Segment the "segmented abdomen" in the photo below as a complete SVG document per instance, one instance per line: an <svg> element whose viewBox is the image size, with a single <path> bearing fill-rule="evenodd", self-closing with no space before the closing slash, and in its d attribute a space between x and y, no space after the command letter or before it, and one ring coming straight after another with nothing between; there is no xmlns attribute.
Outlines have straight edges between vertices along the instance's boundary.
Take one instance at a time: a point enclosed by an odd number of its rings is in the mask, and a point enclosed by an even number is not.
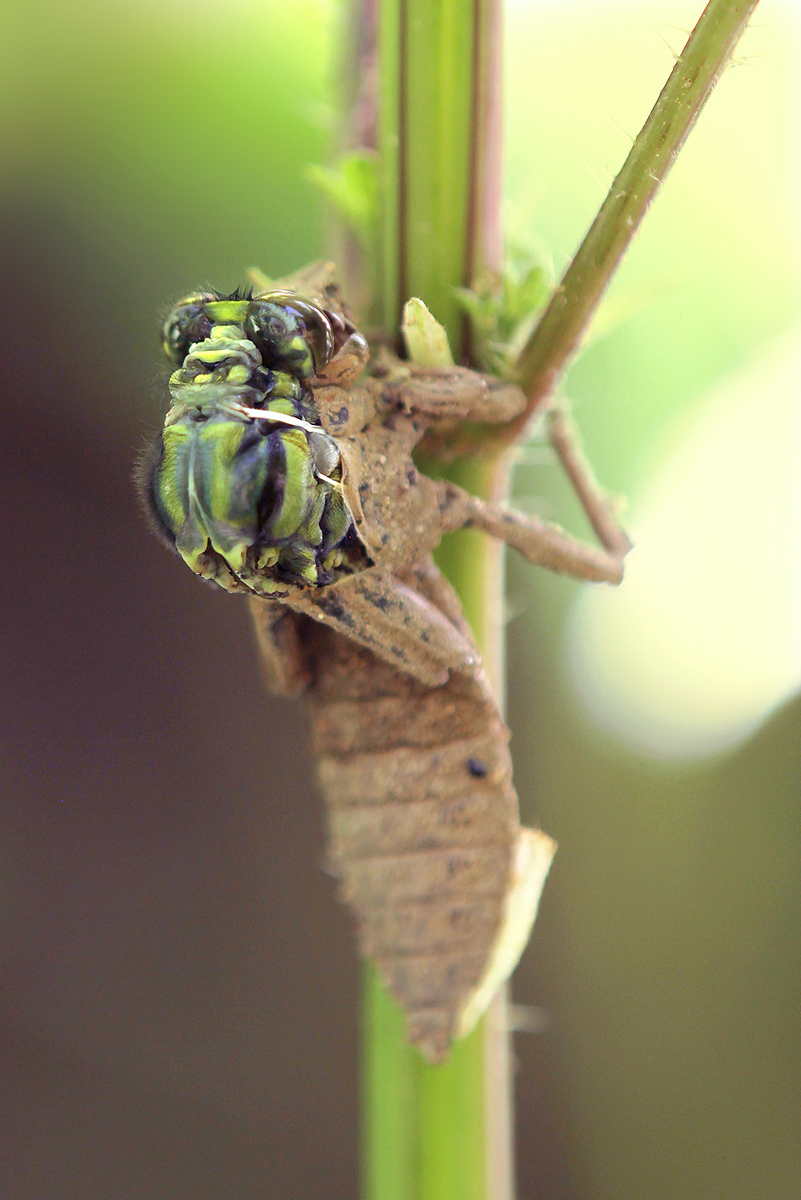
<svg viewBox="0 0 801 1200"><path fill-rule="evenodd" d="M308 626L312 680L308 695L318 777L327 804L330 866L341 879L343 897L356 913L362 953L375 961L389 988L408 1016L410 1038L434 1061L444 1055L454 1037L464 1033L484 1005L475 1003L505 925L521 839L517 799L512 783L507 731L482 670L452 675L444 685L431 688L398 671L321 625Z"/></svg>

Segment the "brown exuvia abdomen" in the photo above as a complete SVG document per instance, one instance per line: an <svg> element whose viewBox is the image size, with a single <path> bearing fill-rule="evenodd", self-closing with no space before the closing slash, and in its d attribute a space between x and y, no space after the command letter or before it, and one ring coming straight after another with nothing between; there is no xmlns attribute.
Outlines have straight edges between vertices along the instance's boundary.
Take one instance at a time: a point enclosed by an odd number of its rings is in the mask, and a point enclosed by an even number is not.
<svg viewBox="0 0 801 1200"><path fill-rule="evenodd" d="M315 645L308 657L313 675L308 698L319 783L327 804L330 867L341 881L341 894L357 916L361 952L375 961L390 990L407 1015L410 1038L431 1061L443 1058L453 1039L468 1031L513 966L527 937L554 845L544 834L521 829L507 744L509 734L481 669L453 672L441 687L428 687L319 624L307 630ZM539 881L532 896L532 868Z"/></svg>

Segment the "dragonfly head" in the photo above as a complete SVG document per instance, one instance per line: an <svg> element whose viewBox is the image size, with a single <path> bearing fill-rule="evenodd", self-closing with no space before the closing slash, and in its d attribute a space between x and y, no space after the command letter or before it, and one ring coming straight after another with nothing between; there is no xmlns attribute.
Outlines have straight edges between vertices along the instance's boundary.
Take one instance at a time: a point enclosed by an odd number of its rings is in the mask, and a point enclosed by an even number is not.
<svg viewBox="0 0 801 1200"><path fill-rule="evenodd" d="M299 381L312 377L327 365L339 345L328 314L289 291L274 291L258 297L235 295L226 297L211 293L195 293L177 303L163 326L163 347L176 369L169 383L174 402L205 407L236 399L252 406L257 395L270 387L270 371L280 371Z"/></svg>
<svg viewBox="0 0 801 1200"><path fill-rule="evenodd" d="M309 377L320 371L330 361L343 338L332 326L332 321L344 325L342 321L290 291L274 291L256 297L235 293L229 297L203 292L192 294L175 304L164 324L162 334L164 351L175 367L180 367L194 348L209 338L215 327L234 328L257 348L264 366L290 372L297 378Z"/></svg>

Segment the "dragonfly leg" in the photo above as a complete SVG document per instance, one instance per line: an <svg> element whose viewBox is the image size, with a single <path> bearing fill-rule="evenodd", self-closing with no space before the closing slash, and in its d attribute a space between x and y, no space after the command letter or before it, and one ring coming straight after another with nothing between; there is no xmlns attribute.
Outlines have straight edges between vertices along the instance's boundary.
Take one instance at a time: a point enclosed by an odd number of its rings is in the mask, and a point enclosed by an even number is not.
<svg viewBox="0 0 801 1200"><path fill-rule="evenodd" d="M609 496L597 481L590 465L583 452L577 427L558 402L548 410L547 425L549 440L567 475L590 523L603 547L611 554L621 560L632 546L618 520Z"/></svg>
<svg viewBox="0 0 801 1200"><path fill-rule="evenodd" d="M521 413L526 405L525 396L517 386L491 376L486 376L462 367L453 367L436 369L413 366L406 368L409 373L385 387L385 398L400 405L408 411L418 413L431 420L451 419L498 423L508 422Z"/></svg>
<svg viewBox="0 0 801 1200"><path fill-rule="evenodd" d="M467 671L478 669L480 656L468 633L458 628L428 599L411 586L385 571L368 569L324 587L304 590L281 600L283 604L333 629L351 641L363 646L388 663L430 686L438 686L446 683L450 670Z"/></svg>
<svg viewBox="0 0 801 1200"><path fill-rule="evenodd" d="M299 629L302 618L286 608L283 604L256 596L251 596L250 604L262 665L265 682L270 692L279 695L295 696L303 692L311 681Z"/></svg>
<svg viewBox="0 0 801 1200"><path fill-rule="evenodd" d="M481 500L448 481L440 481L437 488L443 531L464 528L477 528L510 545L530 561L552 571L583 580L619 583L623 576L623 558L629 547L628 539L613 547L593 547L571 536L557 525L503 506Z"/></svg>

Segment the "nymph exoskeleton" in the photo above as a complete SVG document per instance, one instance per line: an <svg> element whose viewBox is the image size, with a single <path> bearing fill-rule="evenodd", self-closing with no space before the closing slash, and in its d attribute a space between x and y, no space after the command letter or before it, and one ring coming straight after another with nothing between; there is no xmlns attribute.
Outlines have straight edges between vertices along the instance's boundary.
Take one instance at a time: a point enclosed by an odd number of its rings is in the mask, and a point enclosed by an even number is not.
<svg viewBox="0 0 801 1200"><path fill-rule="evenodd" d="M601 551L574 541L556 526L480 500L454 485L422 475L411 454L423 436L463 421L503 424L520 415L526 399L515 385L459 367L434 369L384 353L371 363L366 342L348 319L335 287L322 275L307 275L304 298L288 290L226 297L203 292L179 302L164 325L164 347L177 369L169 380L172 403L162 432L140 471L140 491L157 528L197 574L230 591L248 592L270 687L278 693L307 695L320 785L327 801L330 863L357 918L361 950L374 960L408 1017L409 1036L431 1060L442 1057L453 1039L469 1031L525 946L555 845L543 832L521 829L507 746L508 735L457 598L430 556L445 531L473 525L516 548L533 562L587 579L619 581L627 542L614 531ZM593 490L561 429L562 455L591 514Z"/></svg>

